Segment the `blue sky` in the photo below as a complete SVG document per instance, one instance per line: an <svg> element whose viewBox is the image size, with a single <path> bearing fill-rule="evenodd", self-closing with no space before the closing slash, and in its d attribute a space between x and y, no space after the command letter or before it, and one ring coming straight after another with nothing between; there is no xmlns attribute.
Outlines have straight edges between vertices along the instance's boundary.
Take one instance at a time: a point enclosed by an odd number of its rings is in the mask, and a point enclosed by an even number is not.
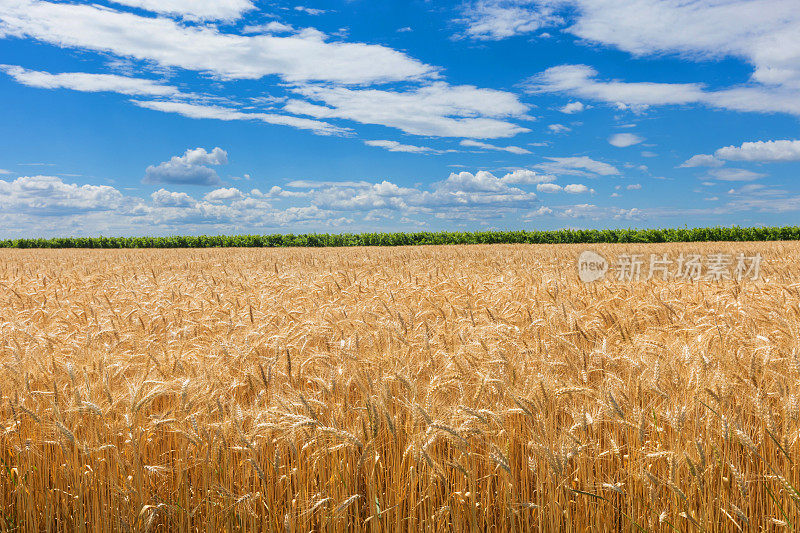
<svg viewBox="0 0 800 533"><path fill-rule="evenodd" d="M800 168L800 11L795 0L467 0L463 2L333 0L326 2L259 2L255 0L120 0L94 3L0 0L0 237L75 235L163 235L167 234L584 228L796 224L800 203L797 175Z"/></svg>

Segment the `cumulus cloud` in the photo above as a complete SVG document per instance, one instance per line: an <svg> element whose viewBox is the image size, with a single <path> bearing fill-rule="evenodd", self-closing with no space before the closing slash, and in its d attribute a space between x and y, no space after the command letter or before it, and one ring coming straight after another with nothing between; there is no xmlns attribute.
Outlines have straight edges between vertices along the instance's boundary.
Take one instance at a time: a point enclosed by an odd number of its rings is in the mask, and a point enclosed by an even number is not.
<svg viewBox="0 0 800 533"><path fill-rule="evenodd" d="M551 182L556 179L554 176L546 174L540 174L534 171L526 169L519 169L505 175L501 179L501 181L506 184L531 185Z"/></svg>
<svg viewBox="0 0 800 533"><path fill-rule="evenodd" d="M583 103L579 101L570 102L559 109L562 113L569 114L573 114L578 113L583 111L587 108Z"/></svg>
<svg viewBox="0 0 800 533"><path fill-rule="evenodd" d="M555 193L564 189L561 186L553 183L542 183L537 185L537 191L544 193Z"/></svg>
<svg viewBox="0 0 800 533"><path fill-rule="evenodd" d="M626 209L614 207L603 207L588 203L574 205L555 213L557 216L565 218L585 218L598 220L608 218L619 220L638 220L646 218L645 214L640 208L634 208Z"/></svg>
<svg viewBox="0 0 800 533"><path fill-rule="evenodd" d="M429 218L448 220L489 220L522 209L529 210L538 203L536 194L513 186L487 171L451 173L447 178L425 187L406 187L387 180L369 181L297 181L290 184L295 190L286 190L274 185L266 194L257 189L246 192L234 187L213 189L198 200L186 193L160 188L145 198L129 196L110 186L66 184L60 177L44 176L22 177L12 181L0 181L0 208L4 223L0 235L6 236L25 227L36 227L41 234L61 235L70 234L140 234L143 228L149 233L255 232L277 227L322 228L358 222L372 226L376 220L395 220L424 225ZM189 150L179 158L183 164L212 164L226 161L221 151Z"/></svg>
<svg viewBox="0 0 800 533"><path fill-rule="evenodd" d="M481 170L477 172L453 172L444 180L435 182L427 188L409 187L401 187L387 180L376 183L364 181L323 181L297 180L289 182L286 186L308 190L305 196L324 209L344 209L367 210L379 209L431 211L440 208L460 207L468 211L491 205L505 207L536 201L536 195L513 186L518 184L535 182L536 173L531 171L518 171L499 178L490 172ZM550 179L542 176L541 180Z"/></svg>
<svg viewBox="0 0 800 533"><path fill-rule="evenodd" d="M499 178L490 172L458 172L428 186L402 186L388 180L366 181L297 181L287 185L292 191L273 185L266 194L255 188L248 192L235 188L217 188L198 200L188 194L161 188L145 199L126 195L111 186L79 185L51 176L22 177L12 181L0 181L0 211L3 222L0 237L12 237L24 234L25 228L36 227L39 235L118 234L222 233L248 233L267 232L276 228L290 228L294 231L317 231L329 228L373 227L384 220L423 226L434 220L482 222L550 215L562 218L588 218L598 220L640 220L646 215L638 208L625 209L587 204L542 206L534 193L512 186L512 182L536 183L538 193L595 193L583 184L558 185L519 170ZM787 192L759 184L748 183L729 191L727 204L714 212L767 211L796 211L800 209L800 197L792 196ZM185 159L204 163L223 160L212 152L196 151ZM690 210L648 210L657 215L685 213Z"/></svg>
<svg viewBox="0 0 800 533"><path fill-rule="evenodd" d="M466 139L460 142L460 146L478 148L485 150L503 151L515 154L531 154L529 150L516 146L499 146L484 142L483 142Z"/></svg>
<svg viewBox="0 0 800 533"><path fill-rule="evenodd" d="M112 187L103 185L81 185L65 183L58 177L37 175L38 176L21 176L12 181L0 180L0 209L9 213L13 211L34 213L45 216L60 215L77 212L103 211L113 209L119 206L124 195Z"/></svg>
<svg viewBox="0 0 800 533"><path fill-rule="evenodd" d="M590 189L584 184L569 184L564 187L564 191L569 193L576 194L589 192Z"/></svg>
<svg viewBox="0 0 800 533"><path fill-rule="evenodd" d="M449 177L445 181L440 183L439 188L441 190L465 192L498 192L507 188L504 183L490 172L486 171L479 171L475 173L464 171L459 173L451 173Z"/></svg>
<svg viewBox="0 0 800 533"><path fill-rule="evenodd" d="M295 187L304 186L309 189L308 196L313 204L327 210L346 210L365 211L379 209L404 212L423 212L451 216L455 215L450 209L457 208L463 210L465 214L474 213L476 209L484 209L491 205L497 208L508 208L532 203L536 201L536 194L518 188L489 172L481 171L473 173L464 171L450 174L446 179L433 183L429 188L401 187L387 180L378 183L360 182L292 182L288 185Z"/></svg>
<svg viewBox="0 0 800 533"><path fill-rule="evenodd" d="M774 141L765 141L745 142L738 146L728 146L718 149L712 154L696 154L679 166L683 167L697 167L701 166L716 167L724 166L725 161L737 161L763 163L800 161L800 140L776 140Z"/></svg>
<svg viewBox="0 0 800 533"><path fill-rule="evenodd" d="M777 140L773 141L767 141L745 142L738 146L729 146L721 148L715 151L715 156L720 159L736 161L763 162L777 162L800 161L800 140Z"/></svg>
<svg viewBox="0 0 800 533"><path fill-rule="evenodd" d="M220 165L228 163L227 152L218 147L214 147L211 152L209 152L202 148L188 149L180 159L185 162L192 165Z"/></svg>
<svg viewBox="0 0 800 533"><path fill-rule="evenodd" d="M164 207L189 207L194 206L197 202L195 199L185 192L173 192L162 188L151 194L151 198L155 206Z"/></svg>
<svg viewBox="0 0 800 533"><path fill-rule="evenodd" d="M641 143L644 139L641 137L634 134L628 133L617 133L608 138L608 143L616 147L627 147Z"/></svg>
<svg viewBox="0 0 800 533"><path fill-rule="evenodd" d="M523 217L526 219L530 219L536 217L549 215L553 213L552 209L546 206L541 207L528 213Z"/></svg>
<svg viewBox="0 0 800 533"><path fill-rule="evenodd" d="M217 166L227 163L227 152L216 146L212 151L208 153L204 148L189 149L181 156L174 156L169 160L156 165L148 166L142 183L158 183L200 185L218 185L221 181L215 170L205 165Z"/></svg>
<svg viewBox="0 0 800 533"><path fill-rule="evenodd" d="M239 200L245 197L244 193L236 188L220 188L209 192L204 196L204 200L214 203L223 202L234 200Z"/></svg>

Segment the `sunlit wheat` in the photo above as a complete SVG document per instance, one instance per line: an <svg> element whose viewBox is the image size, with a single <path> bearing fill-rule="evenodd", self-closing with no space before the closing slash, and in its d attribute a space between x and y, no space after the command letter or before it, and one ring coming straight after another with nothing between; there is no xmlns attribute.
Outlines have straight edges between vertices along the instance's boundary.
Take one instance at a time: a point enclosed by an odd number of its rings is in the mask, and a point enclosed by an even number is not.
<svg viewBox="0 0 800 533"><path fill-rule="evenodd" d="M352 529L379 531L700 531L793 530L800 524L800 417L798 413L800 306L799 244L777 242L595 246L600 253L761 252L765 262L760 280L579 282L574 262L583 245L508 245L445 247L323 249L88 250L3 250L0 254L0 531L341 531Z"/></svg>

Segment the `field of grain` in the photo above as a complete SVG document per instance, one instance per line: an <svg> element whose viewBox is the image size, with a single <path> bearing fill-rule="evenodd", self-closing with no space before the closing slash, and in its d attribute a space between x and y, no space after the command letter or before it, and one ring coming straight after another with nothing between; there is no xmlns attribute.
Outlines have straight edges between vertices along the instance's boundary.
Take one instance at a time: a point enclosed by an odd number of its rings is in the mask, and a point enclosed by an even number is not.
<svg viewBox="0 0 800 533"><path fill-rule="evenodd" d="M759 280L579 282L575 262L584 245L515 245L336 249L2 250L0 258L0 531L468 531L791 531L800 521L799 415L800 243L594 245L599 253L760 252L764 259Z"/></svg>

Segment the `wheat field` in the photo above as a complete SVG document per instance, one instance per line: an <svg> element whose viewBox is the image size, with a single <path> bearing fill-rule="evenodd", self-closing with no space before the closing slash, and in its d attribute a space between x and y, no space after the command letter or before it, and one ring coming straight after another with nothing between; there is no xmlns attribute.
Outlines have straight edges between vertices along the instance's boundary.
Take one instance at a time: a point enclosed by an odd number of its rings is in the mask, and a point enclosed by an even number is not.
<svg viewBox="0 0 800 533"><path fill-rule="evenodd" d="M325 249L84 250L3 250L0 254L0 531L607 531L790 531L800 523L799 366L800 243L593 245L599 253L758 252L765 258L759 280L686 281L672 280L579 282L575 262L584 245L511 245Z"/></svg>

